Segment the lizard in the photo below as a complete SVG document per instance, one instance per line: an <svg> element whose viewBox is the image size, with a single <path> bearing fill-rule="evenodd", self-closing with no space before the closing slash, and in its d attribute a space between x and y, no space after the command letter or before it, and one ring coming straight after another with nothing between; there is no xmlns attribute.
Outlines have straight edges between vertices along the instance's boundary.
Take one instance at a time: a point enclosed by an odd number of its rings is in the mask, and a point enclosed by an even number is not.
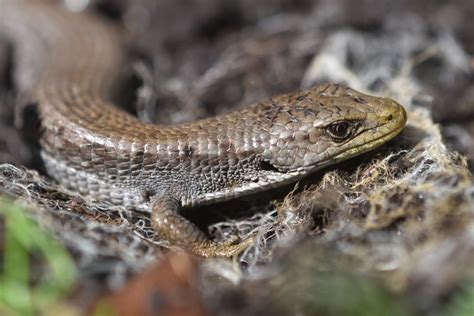
<svg viewBox="0 0 474 316"><path fill-rule="evenodd" d="M204 257L224 256L229 257L239 253L253 242L252 237L237 243L234 239L219 242L213 241L193 223L181 215L181 209L230 200L248 194L266 190L294 182L321 169L374 149L397 136L406 125L407 115L403 107L393 99L368 95L338 84L323 84L304 90L267 98L238 111L191 122L172 125L158 125L145 123L115 106L111 100L126 62L125 43L118 28L98 17L85 13L72 13L46 1L0 0L0 31L15 47L14 81L19 94L25 96L37 105L41 123L41 155L48 174L63 186L91 199L150 214L151 225L161 236L172 244Z"/></svg>

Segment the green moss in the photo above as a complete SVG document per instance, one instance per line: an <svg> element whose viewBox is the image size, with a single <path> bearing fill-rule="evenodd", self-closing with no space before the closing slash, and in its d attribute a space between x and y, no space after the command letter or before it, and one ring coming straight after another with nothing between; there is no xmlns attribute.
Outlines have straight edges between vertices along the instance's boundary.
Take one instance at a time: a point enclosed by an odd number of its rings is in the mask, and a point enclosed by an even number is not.
<svg viewBox="0 0 474 316"><path fill-rule="evenodd" d="M0 267L0 309L10 310L23 315L34 314L44 310L56 302L68 292L75 279L75 266L69 254L55 238L48 233L42 230L33 222L25 216L25 210L9 201L0 198L0 222L3 222L3 232L0 236L0 244L4 245L3 252L0 256L1 260Z"/></svg>
<svg viewBox="0 0 474 316"><path fill-rule="evenodd" d="M350 274L339 271L329 271L325 273L318 273L306 276L307 280L304 284L299 284L288 291L286 301L290 311L299 310L306 315L333 315L372 316L384 315L388 316L407 315L411 314L407 306L401 298L389 292L371 278L365 278L359 275Z"/></svg>
<svg viewBox="0 0 474 316"><path fill-rule="evenodd" d="M453 315L458 316L470 316L474 315L474 282L472 279L470 282L466 282L457 293L453 297L443 313L441 315L449 316Z"/></svg>

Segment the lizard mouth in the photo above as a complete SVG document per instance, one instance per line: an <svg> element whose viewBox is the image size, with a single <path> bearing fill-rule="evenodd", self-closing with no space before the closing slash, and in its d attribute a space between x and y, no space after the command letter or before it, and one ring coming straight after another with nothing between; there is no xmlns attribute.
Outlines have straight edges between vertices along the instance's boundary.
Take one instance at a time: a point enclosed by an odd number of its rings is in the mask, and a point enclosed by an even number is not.
<svg viewBox="0 0 474 316"><path fill-rule="evenodd" d="M367 143L363 144L350 148L332 158L338 161L347 159L363 153L367 152L380 146L385 143L394 138L404 129L404 125L392 131L377 138Z"/></svg>

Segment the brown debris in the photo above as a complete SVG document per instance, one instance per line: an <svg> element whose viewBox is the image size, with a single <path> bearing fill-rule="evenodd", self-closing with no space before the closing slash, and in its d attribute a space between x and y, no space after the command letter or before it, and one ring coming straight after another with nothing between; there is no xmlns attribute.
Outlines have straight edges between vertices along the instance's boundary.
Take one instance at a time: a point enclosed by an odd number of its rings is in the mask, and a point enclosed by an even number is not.
<svg viewBox="0 0 474 316"><path fill-rule="evenodd" d="M140 273L129 281L118 291L98 300L95 305L91 314L101 311L109 311L116 315L171 315L176 316L183 315L206 315L201 299L199 289L195 279L198 267L194 259L185 254L173 254L151 265L144 271Z"/></svg>
<svg viewBox="0 0 474 316"><path fill-rule="evenodd" d="M369 0L355 4L351 1L302 1L278 0L266 2L209 0L191 3L141 0L121 2L121 13L114 18L132 32L132 47L144 56L133 67L142 83L138 90L137 113L148 121L179 122L230 111L268 96L327 81L337 81L374 93L391 96L407 107L409 119L408 126L399 137L377 150L321 172L268 198L260 196L190 211L189 217L197 219L217 240L232 235L256 234L258 242L235 262L217 260L195 261L186 256L172 254L155 263L169 252L151 229L146 214L132 214L91 202L61 188L35 171L8 164L0 165L0 191L30 206L29 215L53 232L75 257L82 277L78 282L83 293L93 292L102 297L105 291L120 289L105 300L117 311L142 312L150 306L146 298L158 291L166 304L173 293L166 286L185 288L183 296L190 295L189 306L173 307L180 311L193 307L200 313L204 305L212 314L249 315L262 313L340 315L345 310L328 308L342 307L362 290L356 286L371 282L369 294L378 299L377 293L389 293L378 301L392 308L403 306L403 314L439 312L466 282L472 282L474 209L474 187L470 170L474 161L473 76L472 3L460 0L444 4L428 0L409 1ZM14 153L9 152L2 161L11 163ZM157 13L162 18L150 19Z"/></svg>

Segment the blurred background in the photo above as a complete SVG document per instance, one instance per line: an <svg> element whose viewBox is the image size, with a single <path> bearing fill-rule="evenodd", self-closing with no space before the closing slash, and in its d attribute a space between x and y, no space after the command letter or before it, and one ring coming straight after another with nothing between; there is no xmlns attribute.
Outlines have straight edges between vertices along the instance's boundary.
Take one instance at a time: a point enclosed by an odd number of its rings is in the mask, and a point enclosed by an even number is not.
<svg viewBox="0 0 474 316"><path fill-rule="evenodd" d="M128 40L130 62L125 74L127 85L118 102L145 121L166 124L188 121L232 111L267 97L327 82L338 82L371 94L393 97L406 107L409 115L408 126L400 137L378 150L274 193L246 198L235 202L190 211L187 215L217 239L233 234L257 233L259 242L236 261L203 260L167 251L143 215L112 211L64 191L44 174L32 128L37 125L34 108L22 106L11 80L15 49L0 37L0 188L5 198L0 207L0 291L0 313L101 313L108 314L211 315L474 315L474 188L471 175L474 160L474 2L470 0L447 1L435 0L268 0L264 1L234 0L66 0L53 2L67 10L98 15L120 27ZM38 244L27 242L37 238Z"/></svg>

